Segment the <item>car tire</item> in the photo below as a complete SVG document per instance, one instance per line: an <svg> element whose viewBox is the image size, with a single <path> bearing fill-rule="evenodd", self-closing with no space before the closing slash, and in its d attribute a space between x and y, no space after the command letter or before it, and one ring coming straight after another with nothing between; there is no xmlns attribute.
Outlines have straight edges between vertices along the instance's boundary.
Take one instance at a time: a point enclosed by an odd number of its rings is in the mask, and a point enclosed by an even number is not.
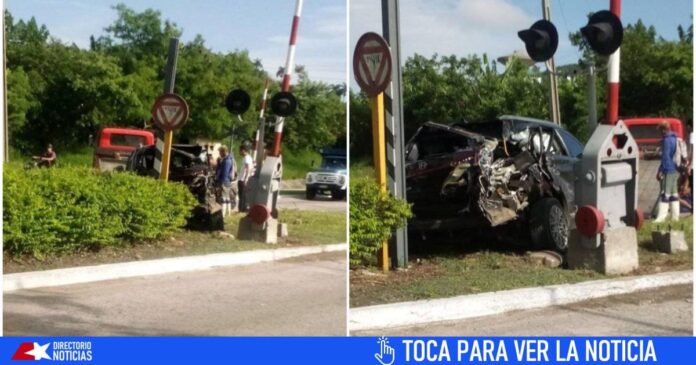
<svg viewBox="0 0 696 365"><path fill-rule="evenodd" d="M548 249L557 251L563 253L567 250L569 235L569 222L568 215L564 208L558 200L554 198L544 198L535 203L531 208L529 222L532 245L534 249Z"/></svg>
<svg viewBox="0 0 696 365"><path fill-rule="evenodd" d="M342 200L345 198L345 192L340 190L336 191L332 191L331 196L332 196L332 200L337 200L335 201Z"/></svg>
<svg viewBox="0 0 696 365"><path fill-rule="evenodd" d="M312 200L315 198L316 194L316 190L311 188L307 188L306 191L306 199L308 200Z"/></svg>
<svg viewBox="0 0 696 365"><path fill-rule="evenodd" d="M222 210L219 210L219 211L209 214L209 230L214 231L224 231L224 218L222 214Z"/></svg>

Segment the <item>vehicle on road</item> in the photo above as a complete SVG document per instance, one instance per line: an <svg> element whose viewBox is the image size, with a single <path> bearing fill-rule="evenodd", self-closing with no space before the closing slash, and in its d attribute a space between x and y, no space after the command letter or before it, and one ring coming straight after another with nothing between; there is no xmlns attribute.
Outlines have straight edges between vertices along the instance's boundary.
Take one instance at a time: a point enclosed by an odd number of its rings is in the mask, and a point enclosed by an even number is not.
<svg viewBox="0 0 696 365"><path fill-rule="evenodd" d="M190 228L206 230L223 230L224 228L221 206L217 201L214 180L214 171L201 158L204 147L197 145L174 144L171 151L169 181L184 183L199 202L198 206L194 208L192 216L187 223ZM159 179L159 174L154 167L156 152L154 144L136 149L131 155L127 162L125 170L133 172L141 176L146 176Z"/></svg>
<svg viewBox="0 0 696 365"><path fill-rule="evenodd" d="M411 203L414 215L408 227L424 235L429 231L455 231L463 229L476 229L495 230L498 237L508 237L507 241L531 242L534 248L553 249L562 252L567 249L569 232L574 226L575 199L574 194L575 168L584 149L583 144L564 128L547 121L516 116L501 116L495 120L482 123L459 123L448 125L428 122L421 126L406 146L407 201Z"/></svg>
<svg viewBox="0 0 696 365"><path fill-rule="evenodd" d="M102 171L111 171L124 168L130 156L138 147L155 144L155 137L153 132L148 130L129 128L107 127L102 128L97 139L93 160L93 167Z"/></svg>
<svg viewBox="0 0 696 365"><path fill-rule="evenodd" d="M658 127L662 122L666 122L670 125L670 129L676 134L679 139L684 139L684 130L682 121L675 118L659 118L655 117L643 118L628 118L623 120L640 149L640 154L642 159L659 159L661 154L661 144L663 136Z"/></svg>
<svg viewBox="0 0 696 365"><path fill-rule="evenodd" d="M306 197L309 201L316 198L317 194L330 194L332 199L337 200L341 200L346 198L347 184L347 174L346 153L345 149L328 148L320 151L322 159L320 168L307 173L305 181L306 189Z"/></svg>

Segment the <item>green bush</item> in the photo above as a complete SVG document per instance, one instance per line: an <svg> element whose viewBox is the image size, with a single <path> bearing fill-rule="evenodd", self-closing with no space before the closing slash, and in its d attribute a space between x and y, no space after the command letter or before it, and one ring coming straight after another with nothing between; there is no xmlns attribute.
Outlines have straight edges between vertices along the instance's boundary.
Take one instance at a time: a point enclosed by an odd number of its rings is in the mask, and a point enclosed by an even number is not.
<svg viewBox="0 0 696 365"><path fill-rule="evenodd" d="M391 235L393 230L404 225L406 219L411 217L410 206L404 201L393 197L387 193L381 192L378 185L373 179L367 178L351 180L350 189L350 266L355 266L375 263L377 254L381 246L382 241L388 239Z"/></svg>
<svg viewBox="0 0 696 365"><path fill-rule="evenodd" d="M39 258L48 255L67 253L160 238L183 226L196 202L186 186L178 183L167 183L126 173L101 173L86 167L65 167L49 169L35 169L27 171L12 165L6 165L4 169L4 208L3 213L5 253L15 256L29 254Z"/></svg>

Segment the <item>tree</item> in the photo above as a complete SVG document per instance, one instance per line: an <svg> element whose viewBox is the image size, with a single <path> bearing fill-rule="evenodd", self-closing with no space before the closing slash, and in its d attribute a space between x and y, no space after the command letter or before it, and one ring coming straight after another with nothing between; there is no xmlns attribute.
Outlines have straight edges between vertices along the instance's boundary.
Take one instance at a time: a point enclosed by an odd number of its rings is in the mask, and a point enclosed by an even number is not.
<svg viewBox="0 0 696 365"><path fill-rule="evenodd" d="M150 9L138 13L120 3L114 7L118 18L105 28L106 34L97 38L92 35L88 51L73 45L66 45L51 37L45 26L38 26L33 19L27 22L14 20L9 12L5 12L8 28L8 93L13 147L32 149L49 142L59 145L62 150L84 145L89 134L96 134L103 125L143 127L150 118L150 109L156 97L162 93L166 59L170 38L179 36L184 32L173 23L162 19L160 12ZM238 137L250 139L256 126L264 83L269 77L260 60L252 60L245 49L227 53L216 53L207 47L199 34L194 40L180 45L175 90L187 100L190 110L188 123L176 135L176 139L192 141L197 138L223 139L230 136L232 128L239 133ZM294 90L300 103L298 113L287 120L286 146L292 149L317 148L336 139L345 128L345 104L342 100L346 85L331 85L310 80L303 66L297 65ZM240 120L228 113L224 106L225 96L234 88L242 88L251 94L252 106ZM271 95L279 90L279 83L273 83L269 91Z"/></svg>
<svg viewBox="0 0 696 365"><path fill-rule="evenodd" d="M675 116L690 124L693 118L692 101L692 85L693 81L692 60L692 37L693 29L691 25L685 32L682 26L677 28L678 40L670 41L658 36L654 26L647 26L639 19L636 23L625 26L623 41L621 47L621 85L619 105L620 116ZM605 65L607 58L596 56L583 41L581 36L579 32L570 35L570 41L582 51L581 64ZM606 84L606 75L603 73L597 83L602 86ZM602 95L597 105L604 105L607 101Z"/></svg>

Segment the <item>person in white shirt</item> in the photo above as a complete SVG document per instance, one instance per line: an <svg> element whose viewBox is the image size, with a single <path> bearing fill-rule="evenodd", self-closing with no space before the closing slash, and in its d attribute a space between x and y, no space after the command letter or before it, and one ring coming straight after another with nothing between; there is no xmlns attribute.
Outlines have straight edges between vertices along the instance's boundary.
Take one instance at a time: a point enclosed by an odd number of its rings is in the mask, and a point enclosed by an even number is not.
<svg viewBox="0 0 696 365"><path fill-rule="evenodd" d="M242 156L242 165L240 170L240 174L238 180L238 190L239 212L246 212L248 209L247 195L246 186L249 179L253 174L254 167L254 163L252 158L249 152L247 147L243 145L240 148L240 153Z"/></svg>

